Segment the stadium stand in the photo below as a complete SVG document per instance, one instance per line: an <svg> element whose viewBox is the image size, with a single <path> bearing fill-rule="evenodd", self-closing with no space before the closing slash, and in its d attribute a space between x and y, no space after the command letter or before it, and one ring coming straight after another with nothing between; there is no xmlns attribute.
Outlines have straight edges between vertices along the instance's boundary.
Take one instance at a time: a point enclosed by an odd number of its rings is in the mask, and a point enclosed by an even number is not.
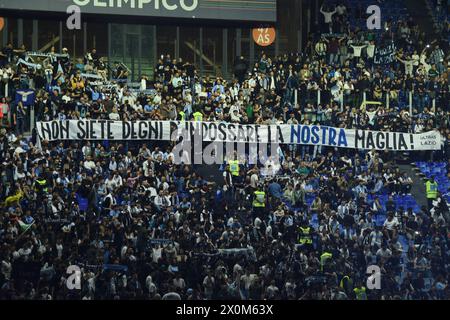
<svg viewBox="0 0 450 320"><path fill-rule="evenodd" d="M102 59L92 48L81 61L72 58L67 50L41 57L11 44L2 49L0 59L1 80L0 186L0 299L162 299L170 294L189 300L232 299L244 300L275 299L405 299L449 299L450 261L448 171L450 149L448 55L435 41L430 47L400 1L378 1L390 15L385 28L372 32L361 31L365 26L361 11L370 1L346 1L347 14L338 12L330 24L322 21L321 32L314 35L305 51L271 58L263 52L252 66L242 57L236 59L233 79L200 76L193 64L164 55L155 66L153 79L142 76L139 83L131 81L127 65L118 62L110 72ZM132 121L139 120L204 121L262 125L311 124L341 128L417 134L433 131L441 137L441 150L397 152L392 150L362 150L313 145L281 145L278 171L271 175L265 165L250 165L246 154L216 166L174 164L173 144L168 141L138 141L82 140L48 141L40 138L35 127L37 121L94 120ZM404 161L412 161L425 178L435 177L438 187L429 206L417 194L427 183L412 176L412 167ZM382 290L365 290L366 269L373 264L381 268ZM66 269L70 264L82 267L82 290L68 290ZM374 49L383 48L388 60L378 64ZM330 11L337 2L330 2L322 8Z"/></svg>

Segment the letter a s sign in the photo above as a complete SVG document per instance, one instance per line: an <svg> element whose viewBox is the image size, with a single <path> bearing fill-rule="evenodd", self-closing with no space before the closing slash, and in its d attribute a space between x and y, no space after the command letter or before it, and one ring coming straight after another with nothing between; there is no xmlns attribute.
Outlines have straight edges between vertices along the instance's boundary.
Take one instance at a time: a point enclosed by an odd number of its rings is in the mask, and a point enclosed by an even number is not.
<svg viewBox="0 0 450 320"><path fill-rule="evenodd" d="M252 31L253 39L256 44L260 46L265 47L269 46L273 44L276 38L276 32L275 28L254 28Z"/></svg>
<svg viewBox="0 0 450 320"><path fill-rule="evenodd" d="M366 25L369 30L380 29L381 29L381 10L379 6L375 5L370 5L367 9L366 13L371 15L372 16L368 17Z"/></svg>
<svg viewBox="0 0 450 320"><path fill-rule="evenodd" d="M76 5L72 5L67 8L67 9L66 13L71 15L67 18L66 24L66 27L70 30L81 30L81 8Z"/></svg>
<svg viewBox="0 0 450 320"><path fill-rule="evenodd" d="M81 290L81 271L79 267L74 265L70 265L67 269L66 273L70 275L67 279L66 283L69 290L75 290L73 289Z"/></svg>
<svg viewBox="0 0 450 320"><path fill-rule="evenodd" d="M375 290L373 289L380 290L381 288L381 273L380 268L379 266L371 265L372 266L368 266L366 273L366 274L370 275L367 280L366 285L369 290Z"/></svg>

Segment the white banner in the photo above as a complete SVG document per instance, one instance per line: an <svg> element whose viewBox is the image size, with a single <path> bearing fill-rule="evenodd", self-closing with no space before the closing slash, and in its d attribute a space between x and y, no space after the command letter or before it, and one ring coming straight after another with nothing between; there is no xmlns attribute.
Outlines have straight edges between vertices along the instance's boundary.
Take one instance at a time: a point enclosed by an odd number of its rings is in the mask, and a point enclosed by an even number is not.
<svg viewBox="0 0 450 320"><path fill-rule="evenodd" d="M181 136L188 141L197 139L208 142L225 142L246 143L319 145L343 148L387 150L402 151L427 150L441 150L441 136L439 132L435 131L419 134L415 134L392 132L383 132L310 125L242 125L229 123L157 121L136 121L128 122L105 120L68 120L62 121L56 120L54 121L37 123L37 130L41 139L50 141L61 140L155 140L176 140Z"/></svg>
<svg viewBox="0 0 450 320"><path fill-rule="evenodd" d="M55 120L47 122L37 122L36 128L41 139L50 141L61 140L151 140L170 140L170 122L166 121L137 121L129 122L105 120Z"/></svg>

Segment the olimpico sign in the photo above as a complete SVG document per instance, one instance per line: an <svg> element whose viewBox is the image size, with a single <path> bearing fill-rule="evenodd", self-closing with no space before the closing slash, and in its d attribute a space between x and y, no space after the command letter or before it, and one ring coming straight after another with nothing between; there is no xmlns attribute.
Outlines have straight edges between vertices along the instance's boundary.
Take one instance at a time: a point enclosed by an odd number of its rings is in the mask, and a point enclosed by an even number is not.
<svg viewBox="0 0 450 320"><path fill-rule="evenodd" d="M195 19L215 21L217 20L232 21L250 21L262 23L268 22L272 23L276 21L277 4L277 0L159 0L0 0L0 11L3 16L8 16L8 11L12 11L16 14L21 14L22 11L28 11L36 13L36 19L40 19L39 12L47 13L51 12L60 13L65 15L74 10L67 10L76 6L81 15L112 15L145 17L166 18Z"/></svg>
<svg viewBox="0 0 450 320"><path fill-rule="evenodd" d="M194 11L198 6L198 0L73 0L73 3L81 7L87 6L89 5L100 8L117 8L128 7L132 9L143 9L151 5L155 10L159 10L163 8L170 11L174 11L180 8L185 11Z"/></svg>

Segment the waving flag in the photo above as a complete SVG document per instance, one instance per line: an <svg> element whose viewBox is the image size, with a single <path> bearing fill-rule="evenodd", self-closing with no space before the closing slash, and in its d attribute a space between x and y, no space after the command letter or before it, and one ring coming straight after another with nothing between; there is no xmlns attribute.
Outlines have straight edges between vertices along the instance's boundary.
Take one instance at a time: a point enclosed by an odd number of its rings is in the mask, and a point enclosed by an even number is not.
<svg viewBox="0 0 450 320"><path fill-rule="evenodd" d="M21 230L21 231L25 233L34 223L34 221L28 224L23 222L22 220L19 220L17 221Z"/></svg>

